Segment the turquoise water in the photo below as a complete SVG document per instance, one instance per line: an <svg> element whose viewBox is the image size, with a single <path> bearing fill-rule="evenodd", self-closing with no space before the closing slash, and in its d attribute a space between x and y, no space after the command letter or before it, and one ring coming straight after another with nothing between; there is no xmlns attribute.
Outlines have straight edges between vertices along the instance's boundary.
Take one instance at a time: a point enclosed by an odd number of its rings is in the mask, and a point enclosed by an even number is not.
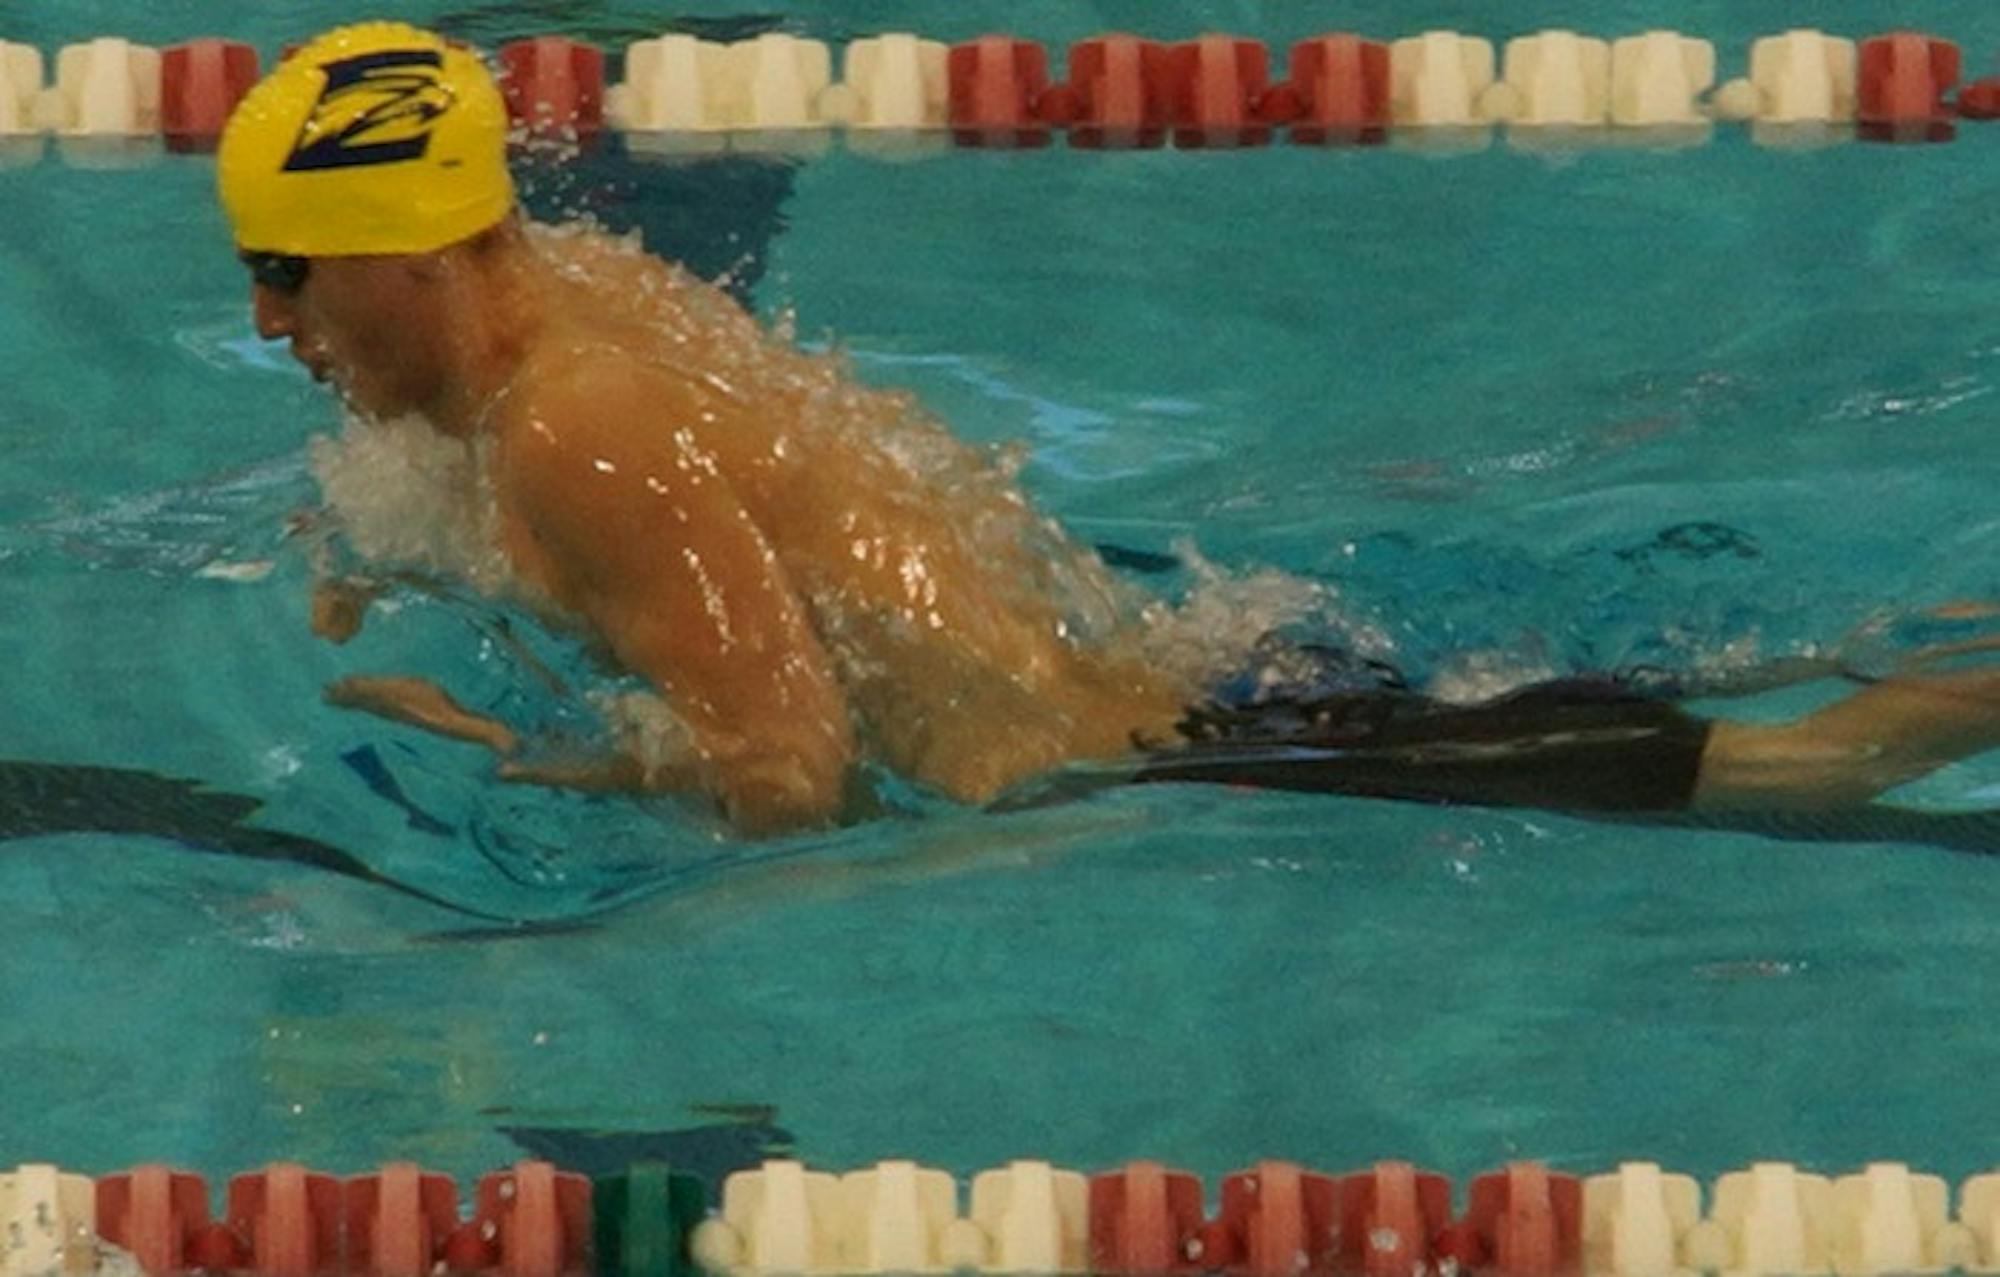
<svg viewBox="0 0 2000 1277"><path fill-rule="evenodd" d="M1957 1176L1994 1161L1983 1082L2000 1058L1984 994L2000 976L1991 862L1905 845L1810 846L1494 812L1157 787L1028 815L925 810L752 851L672 807L548 796L494 786L481 756L324 709L319 687L355 670L423 669L480 704L525 701L521 672L481 640L479 612L416 597L346 649L312 642L287 515L313 501L305 441L338 425L327 397L253 338L203 160L94 172L50 160L0 176L0 756L180 776L266 801L256 824L321 840L422 889L493 911L560 919L615 902L588 930L511 939L436 939L467 920L375 887L289 865L206 855L129 831L0 841L1 1164L48 1158L93 1171L159 1158L217 1173L285 1155L343 1169L408 1156L466 1175L516 1155L500 1126L649 1130L713 1121L696 1106L771 1105L805 1157L832 1167L903 1154L966 1172L1024 1153L1091 1168L1143 1153L1213 1174L1270 1154L1337 1168L1391 1155L1466 1174L1523 1154L1582 1170L1641 1155L1702 1175L1765 1156L1835 1168L1892 1156ZM658 171L599 156L571 192L722 258L763 251L752 299L877 382L910 386L968 438L1026 443L1029 490L1085 538L1332 584L1338 622L1423 678L1490 687L1572 669L1743 670L1957 598L1995 598L1996 207L2000 127L1969 127L1950 147L1763 151L1730 128L1693 152L1318 152L982 155L891 165L836 153L788 172ZM1443 21L1496 37L1566 21L1614 34L1657 19L1636 7L1548 3L1504 29L1469 6L1147 6L1055 6L1032 22L1003 6L798 7L786 21L829 38L913 25L952 39L1001 24L1059 41L1120 24L1167 36L1227 25L1285 40L1331 24L1396 35ZM316 24L231 6L46 5L0 17L0 36L54 45L108 28L155 41L222 29L271 46ZM1961 39L1971 71L1992 73L2000 16L1853 3L1813 15L1849 35L1912 22ZM647 29L625 10L409 10L473 36ZM1735 75L1749 36L1801 21L1795 5L1682 5ZM1900 797L1929 808L1992 806L2000 759L1956 766ZM1779 716L1830 690L1812 687L1728 708ZM410 805L385 797L352 758L374 758ZM1912 624L1856 655L1887 660Z"/></svg>

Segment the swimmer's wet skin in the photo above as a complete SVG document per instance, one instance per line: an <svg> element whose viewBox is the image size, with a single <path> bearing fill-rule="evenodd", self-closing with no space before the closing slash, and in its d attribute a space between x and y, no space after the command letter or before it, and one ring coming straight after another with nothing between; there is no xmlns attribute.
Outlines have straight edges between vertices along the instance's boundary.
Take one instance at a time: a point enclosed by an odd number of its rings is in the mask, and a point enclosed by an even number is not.
<svg viewBox="0 0 2000 1277"><path fill-rule="evenodd" d="M1199 730L1202 676L1154 658L1136 605L1100 562L1047 527L994 460L961 444L901 397L866 388L768 335L722 292L624 243L522 221L504 163L505 110L476 57L416 28L381 22L331 32L298 51L244 100L224 133L217 165L222 196L251 275L256 326L338 390L367 429L420 429L465 462L470 552L436 552L427 567L461 569L476 585L601 642L621 669L650 683L659 712L629 715L619 757L557 770L523 761L514 733L417 679L357 678L335 689L342 703L492 747L509 779L709 794L746 834L810 827L837 818L854 765L871 758L961 801L982 802L1066 762L1152 754L1138 779L1221 779L1428 800L1621 810L1824 807L1859 803L1960 756L2000 745L2000 675L1913 676L1886 681L1791 725L1698 721L1668 706L1622 699L1611 721L1576 734L1569 720L1607 712L1552 690L1485 710L1439 706L1415 696L1313 707L1324 718L1288 735L1241 733L1227 743L1239 761L1226 776ZM1612 766L1637 772L1621 789L1590 778ZM1439 757L1460 769L1440 791Z"/></svg>

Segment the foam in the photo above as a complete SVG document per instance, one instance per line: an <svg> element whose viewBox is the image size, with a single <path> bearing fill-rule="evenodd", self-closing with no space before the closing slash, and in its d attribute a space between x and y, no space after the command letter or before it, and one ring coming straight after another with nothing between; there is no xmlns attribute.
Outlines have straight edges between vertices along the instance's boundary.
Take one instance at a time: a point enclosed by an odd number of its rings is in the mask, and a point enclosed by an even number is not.
<svg viewBox="0 0 2000 1277"><path fill-rule="evenodd" d="M310 444L310 463L325 500L356 553L372 563L460 578L487 595L503 594L515 579L498 543L495 499L479 450L435 431L422 417L414 415L381 421L350 414L340 435L315 437Z"/></svg>
<svg viewBox="0 0 2000 1277"><path fill-rule="evenodd" d="M1430 677L1427 693L1438 701L1458 705L1470 705L1486 702L1526 686L1555 679L1560 672L1547 661L1518 651L1506 650L1483 650L1455 654Z"/></svg>
<svg viewBox="0 0 2000 1277"><path fill-rule="evenodd" d="M1337 596L1329 586L1273 570L1239 574L1227 572L1203 557L1190 542L1176 544L1176 552L1192 573L1196 582L1179 603L1155 602L1144 609L1142 646L1148 660L1192 686L1206 686L1239 673L1266 636L1290 626L1324 622ZM1251 672L1262 681L1277 682L1289 680L1291 671L1282 669L1282 648L1263 657L1263 668Z"/></svg>
<svg viewBox="0 0 2000 1277"><path fill-rule="evenodd" d="M634 691L617 692L601 691L590 694L589 699L610 726L619 749L637 761L649 779L665 777L690 757L692 743L685 725L664 699L653 693Z"/></svg>

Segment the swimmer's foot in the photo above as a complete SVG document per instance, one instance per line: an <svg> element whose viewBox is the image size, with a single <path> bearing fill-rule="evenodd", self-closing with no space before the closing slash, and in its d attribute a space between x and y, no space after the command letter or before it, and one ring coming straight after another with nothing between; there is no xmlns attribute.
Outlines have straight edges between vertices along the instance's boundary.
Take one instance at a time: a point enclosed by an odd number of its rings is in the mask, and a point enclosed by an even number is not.
<svg viewBox="0 0 2000 1277"><path fill-rule="evenodd" d="M354 676L338 680L327 687L323 696L329 704L370 713L395 722L418 727L438 735L486 746L504 759L517 751L520 742L516 734L501 721L465 708L436 684L419 678L392 676Z"/></svg>

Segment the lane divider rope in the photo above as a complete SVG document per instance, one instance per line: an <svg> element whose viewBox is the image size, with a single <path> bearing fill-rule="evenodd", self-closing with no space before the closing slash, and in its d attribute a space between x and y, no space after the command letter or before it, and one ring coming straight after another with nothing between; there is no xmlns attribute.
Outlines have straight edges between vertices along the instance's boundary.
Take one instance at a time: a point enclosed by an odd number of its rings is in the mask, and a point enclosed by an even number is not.
<svg viewBox="0 0 2000 1277"><path fill-rule="evenodd" d="M1026 1160L974 1175L965 1194L951 1173L896 1159L840 1175L777 1159L727 1176L714 1211L702 1179L657 1163L594 1179L529 1160L479 1178L464 1217L453 1179L403 1162L344 1179L286 1162L230 1178L218 1216L202 1177L155 1164L92 1179L42 1164L0 1173L0 1277L79 1272L250 1272L266 1277L428 1277L439 1272L530 1277L677 1277L703 1270L733 1277L951 1272L1146 1275L1225 1273L1237 1277L1421 1277L1479 1273L1494 1277L1836 1274L1840 1277L2000 1270L2000 1173L1971 1177L1953 1194L1944 1179L1886 1161L1834 1179L1774 1161L1719 1176L1704 1196L1696 1180L1641 1161L1582 1178L1524 1160L1469 1180L1458 1209L1446 1178L1394 1160L1338 1175L1270 1159L1223 1178L1211 1202L1197 1176L1143 1160L1094 1176Z"/></svg>
<svg viewBox="0 0 2000 1277"><path fill-rule="evenodd" d="M582 141L616 130L641 154L810 148L840 130L853 148L1038 147L1061 135L1077 149L1260 147L1282 137L1296 145L1369 144L1395 135L1435 141L1504 127L1521 140L1686 144L1705 140L1717 120L1748 124L1761 142L1856 136L1879 141L1948 141L1958 120L2000 117L2000 77L1958 87L1963 61L1957 44L1921 32L1893 31L1856 40L1800 28L1752 41L1747 75L1717 86L1713 43L1663 29L1612 41L1554 29L1494 44L1483 37L1439 30L1385 42L1336 32L1293 43L1282 76L1264 42L1220 33L1172 43L1113 33L1082 40L1066 49L1066 78L1057 80L1044 45L1005 34L948 45L904 32L854 40L835 55L829 44L774 32L731 44L674 34L636 42L616 54L556 35L506 43L494 56L511 111L524 134ZM19 160L39 138L155 141L175 150L206 150L261 69L257 50L240 41L206 38L158 49L109 35L60 49L49 71L38 48L0 39L0 140Z"/></svg>

